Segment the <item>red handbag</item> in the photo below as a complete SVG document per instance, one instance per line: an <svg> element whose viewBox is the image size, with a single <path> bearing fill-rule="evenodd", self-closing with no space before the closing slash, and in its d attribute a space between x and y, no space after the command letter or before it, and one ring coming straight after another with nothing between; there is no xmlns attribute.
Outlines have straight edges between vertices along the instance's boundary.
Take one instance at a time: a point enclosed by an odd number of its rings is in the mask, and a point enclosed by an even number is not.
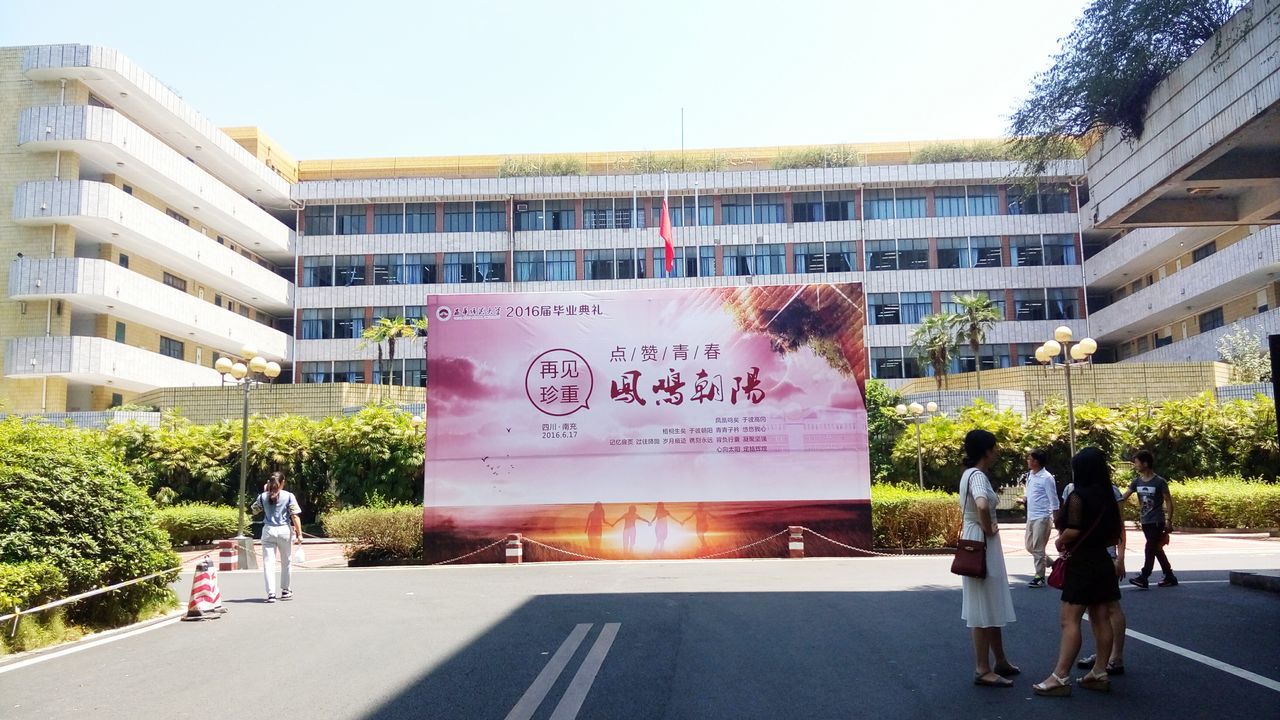
<svg viewBox="0 0 1280 720"><path fill-rule="evenodd" d="M987 576L986 555L986 542L981 540L972 540L960 539L957 543L956 551L951 568L951 572L958 575L982 579ZM968 486L966 477L966 485L965 489L966 499L972 495Z"/></svg>
<svg viewBox="0 0 1280 720"><path fill-rule="evenodd" d="M1049 575L1046 581L1049 586L1057 589L1061 589L1065 586L1066 572L1066 566L1071 554L1069 550L1060 555L1053 561ZM1101 519L1101 513L1090 528L1075 544L1077 546L1095 529Z"/></svg>

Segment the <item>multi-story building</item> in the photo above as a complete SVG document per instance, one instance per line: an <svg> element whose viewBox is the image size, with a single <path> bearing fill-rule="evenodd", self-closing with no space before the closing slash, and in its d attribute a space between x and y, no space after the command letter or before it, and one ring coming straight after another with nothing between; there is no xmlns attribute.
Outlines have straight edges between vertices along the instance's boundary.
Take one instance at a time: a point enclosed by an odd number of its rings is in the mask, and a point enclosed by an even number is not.
<svg viewBox="0 0 1280 720"><path fill-rule="evenodd" d="M569 156L408 158L296 162L252 127L219 131L165 86L113 50L73 45L0 49L0 197L14 199L0 217L0 332L4 339L0 400L9 411L99 410L154 387L218 384L213 360L248 343L292 369L291 382L424 382L425 364L421 343L401 342L395 363L378 368L360 333L379 316L420 317L427 293L649 288L753 283L862 282L867 295L867 341L871 373L890 382L926 374L910 346L909 333L929 313L950 309L957 293L987 293L1003 315L976 359L961 347L953 371L1033 363L1035 348L1063 322L1098 339L1100 361L1217 359L1216 339L1235 326L1280 333L1280 131L1280 66L1271 61L1280 31L1280 2L1259 0L1156 88L1144 135L1134 144L1105 133L1083 161L1062 161L1034 183L1009 181L1018 171L1011 162L911 164L908 144L843 147L849 166L788 169L788 150L737 149L688 153L688 167L715 169L676 172L671 154L621 153ZM664 183L676 229L675 270L665 273L665 251L655 229Z"/></svg>
<svg viewBox="0 0 1280 720"><path fill-rule="evenodd" d="M267 165L269 141L245 136L242 141L259 151L254 155L190 107L173 91L115 51L79 44L0 49L0 224L1 331L4 372L0 400L7 411L92 410L120 404L136 393L158 387L218 384L220 376L211 366L220 353L234 353L248 343L273 360L287 359L292 328L293 211L288 178Z"/></svg>

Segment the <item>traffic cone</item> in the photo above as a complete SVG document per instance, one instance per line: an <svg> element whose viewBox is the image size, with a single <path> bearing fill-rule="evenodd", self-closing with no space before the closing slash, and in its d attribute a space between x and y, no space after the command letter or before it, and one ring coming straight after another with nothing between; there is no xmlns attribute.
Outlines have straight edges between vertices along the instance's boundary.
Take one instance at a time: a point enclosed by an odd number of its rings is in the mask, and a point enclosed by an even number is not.
<svg viewBox="0 0 1280 720"><path fill-rule="evenodd" d="M207 555L196 567L187 614L182 620L191 621L209 619L216 619L226 612L222 605L221 596L216 574L209 559Z"/></svg>

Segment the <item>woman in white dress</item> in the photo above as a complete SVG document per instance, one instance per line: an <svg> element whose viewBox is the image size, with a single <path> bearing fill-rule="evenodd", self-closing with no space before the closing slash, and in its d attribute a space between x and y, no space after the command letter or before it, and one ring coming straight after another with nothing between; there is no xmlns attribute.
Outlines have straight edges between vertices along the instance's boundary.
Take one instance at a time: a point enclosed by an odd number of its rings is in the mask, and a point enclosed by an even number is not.
<svg viewBox="0 0 1280 720"><path fill-rule="evenodd" d="M962 577L962 616L971 630L975 653L975 684L990 687L1012 687L1013 683L1007 677L1019 674L1020 670L1009 662L1003 648L1002 627L1016 620L995 515L998 498L986 473L997 457L997 440L993 434L984 430L973 430L966 435L964 445L966 470L962 476L959 489L963 518L961 539L986 541L986 578Z"/></svg>

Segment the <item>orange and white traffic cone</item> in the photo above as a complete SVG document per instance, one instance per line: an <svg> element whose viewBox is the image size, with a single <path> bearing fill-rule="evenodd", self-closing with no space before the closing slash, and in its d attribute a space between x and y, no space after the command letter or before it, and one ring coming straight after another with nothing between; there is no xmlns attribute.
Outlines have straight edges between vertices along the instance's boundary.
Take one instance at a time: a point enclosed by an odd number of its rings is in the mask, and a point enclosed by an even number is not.
<svg viewBox="0 0 1280 720"><path fill-rule="evenodd" d="M187 614L182 620L191 621L209 619L216 619L226 612L222 605L221 596L216 574L207 556L196 566Z"/></svg>

